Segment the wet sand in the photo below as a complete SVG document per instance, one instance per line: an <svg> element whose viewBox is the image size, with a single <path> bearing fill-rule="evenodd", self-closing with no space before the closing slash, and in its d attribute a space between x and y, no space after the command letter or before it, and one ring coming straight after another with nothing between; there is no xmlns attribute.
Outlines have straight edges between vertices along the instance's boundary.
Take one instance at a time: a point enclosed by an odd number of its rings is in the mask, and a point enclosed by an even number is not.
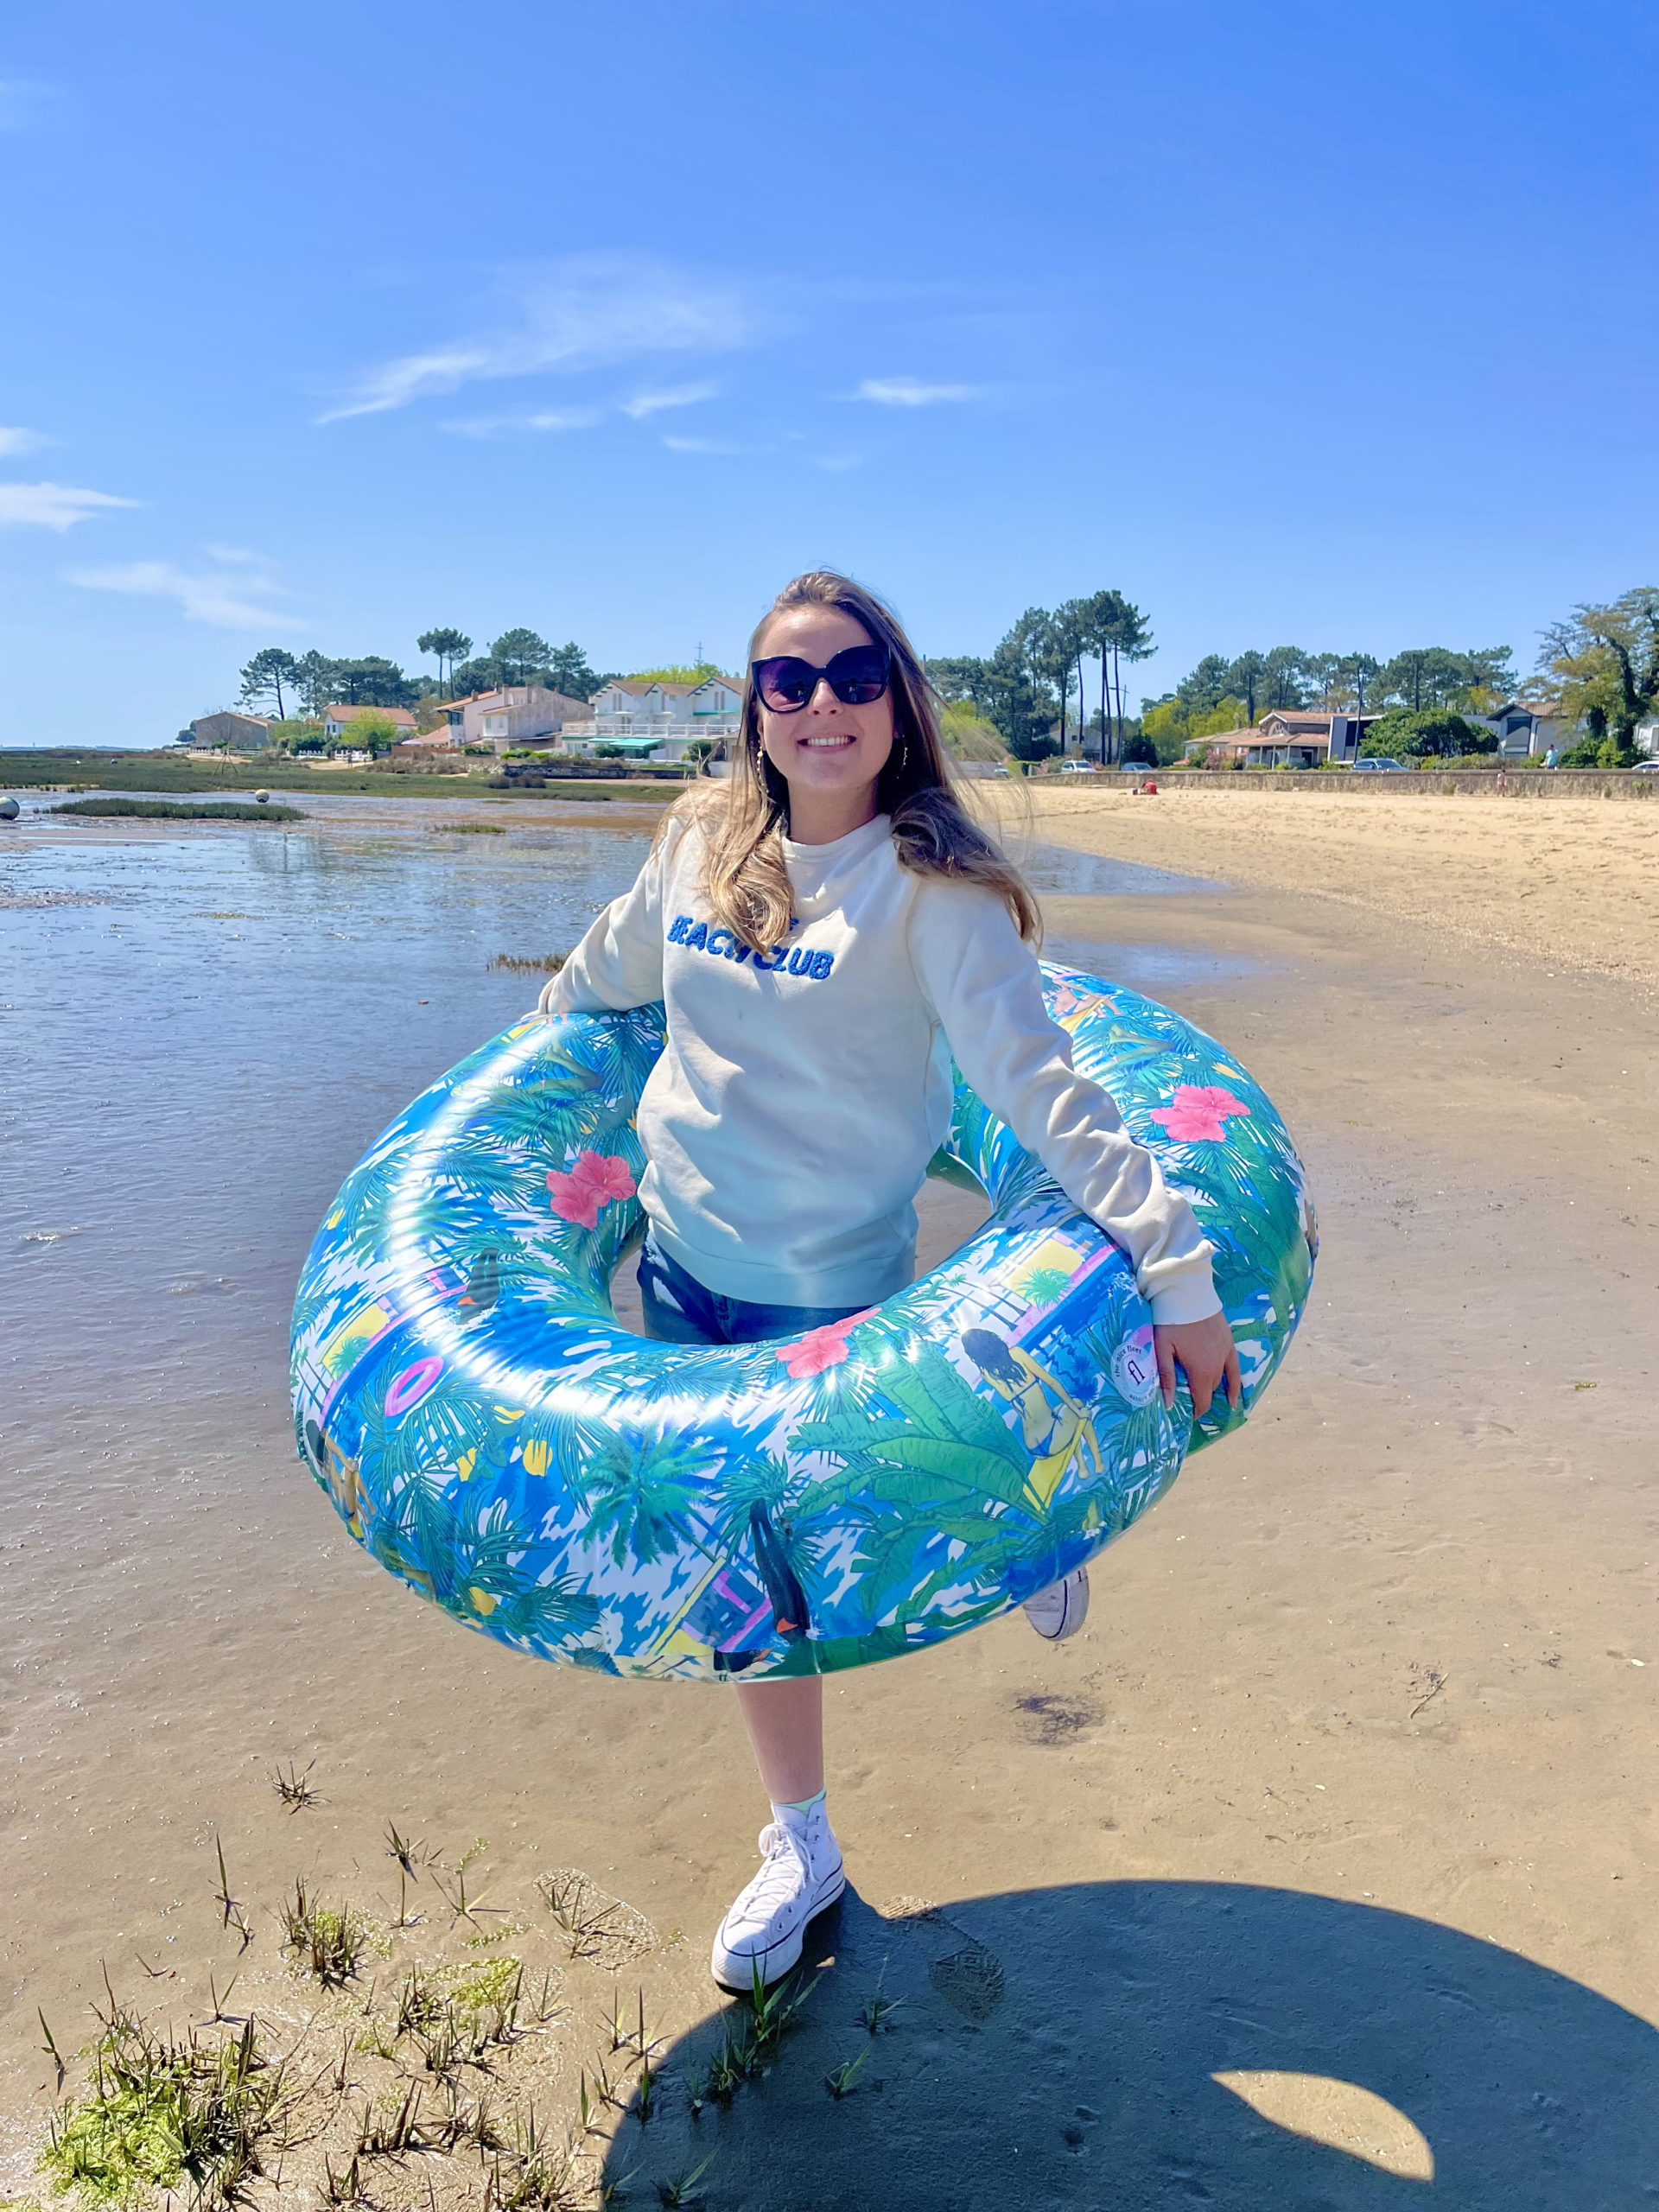
<svg viewBox="0 0 1659 2212"><path fill-rule="evenodd" d="M706 1946L766 1811L720 1692L612 1682L521 1660L456 1628L358 1554L292 1458L283 1370L295 1250L199 1254L198 1275L241 1278L236 1323L125 1372L105 1338L63 1347L59 1403L13 1406L10 1438L5 1973L0 2177L22 2188L53 2086L33 2015L41 2003L65 2051L86 2029L104 1958L123 1995L200 2020L238 1958L215 1903L217 1833L254 1931L236 1999L333 2036L353 1999L315 1999L281 1967L273 1910L297 1872L387 1917L397 1899L386 1821L458 1856L475 1836L515 1952L563 1973L564 2013L524 2060L550 2113L568 2116L613 1986L641 1986L669 2072L652 2120L608 2119L635 2199L709 2158L695 2192L711 2207L1363 2206L1400 2198L1430 2171L1451 2203L1567 2212L1648 2202L1659 2163L1659 1938L1655 1910L1656 1573L1659 1024L1641 982L1479 941L1453 836L1410 874L1408 823L1336 860L1311 811L1202 837L1174 803L1070 801L1037 814L1040 836L1233 883L1147 898L1058 892L1045 902L1053 939L1112 974L1115 945L1157 946L1194 964L1159 992L1224 1039L1274 1094L1310 1163L1325 1237L1313 1312L1260 1414L1098 1563L1086 1633L1057 1650L1009 1620L932 1653L830 1682L832 1801L856 1894L817 1948L836 1961L767 2076L694 2116L685 2090L715 2039ZM362 1089L347 1090L283 1153L296 1219L324 1201L377 1123ZM644 1916L573 1960L535 1884L572 1866ZM462 1955L472 1934L423 1890L429 1917L372 1967L382 1986L423 1945ZM377 2202L424 2203L449 2165L418 2158L377 2169ZM1605 926L1583 880L1553 891L1552 931ZM277 1761L308 1766L320 1802L290 1815L271 1787ZM1638 836L1646 809L1590 808L1602 839ZM878 1985L904 2005L873 2039L855 2015ZM933 1249L944 1249L972 1214L933 1194ZM830 2097L823 2074L864 2050L852 2095ZM273 2202L309 2202L299 2152Z"/></svg>

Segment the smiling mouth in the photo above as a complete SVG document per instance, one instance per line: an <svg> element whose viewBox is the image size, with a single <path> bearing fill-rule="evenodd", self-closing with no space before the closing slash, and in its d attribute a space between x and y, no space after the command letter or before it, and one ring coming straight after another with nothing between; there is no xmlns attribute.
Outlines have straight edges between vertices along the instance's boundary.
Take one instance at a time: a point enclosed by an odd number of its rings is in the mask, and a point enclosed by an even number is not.
<svg viewBox="0 0 1659 2212"><path fill-rule="evenodd" d="M852 733L839 733L808 737L800 741L803 747L810 749L842 749L855 744L857 739Z"/></svg>

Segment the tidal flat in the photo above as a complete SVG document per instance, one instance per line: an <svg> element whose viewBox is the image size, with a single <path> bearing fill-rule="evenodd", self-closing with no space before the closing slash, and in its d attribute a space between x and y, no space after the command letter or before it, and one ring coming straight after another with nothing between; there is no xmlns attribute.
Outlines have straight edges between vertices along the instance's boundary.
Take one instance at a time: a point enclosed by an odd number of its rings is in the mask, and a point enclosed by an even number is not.
<svg viewBox="0 0 1659 2212"><path fill-rule="evenodd" d="M0 1245L8 1386L0 1417L7 1604L0 2183L28 2203L59 2086L37 2006L78 2091L99 2007L133 2007L157 2034L225 2044L249 2019L296 2101L249 2191L270 2206L346 2200L448 2206L601 2201L783 2208L1377 2204L1433 2184L1461 2207L1636 2206L1659 2171L1659 1958L1653 1834L1659 1182L1646 1129L1659 1089L1659 1023L1641 976L1555 958L1558 940L1622 929L1589 868L1565 870L1547 931L1483 942L1456 847L1411 829L1326 831L1313 811L1235 832L1135 800L1103 827L1069 793L1030 832L1083 858L1033 863L1055 950L1165 997L1228 1044L1274 1093L1308 1160L1325 1236L1313 1310L1259 1415L1099 1560L1086 1632L1050 1649L1014 1620L830 1687L833 1801L855 1889L773 2032L707 1982L708 1934L748 1869L764 1807L722 1693L557 1671L465 1634L358 1552L294 1456L284 1384L289 1299L310 1232L353 1160L414 1090L534 998L534 963L567 947L644 856L657 810L501 804L502 837L453 836L480 802L327 798L283 830L23 817L0 842ZM930 1190L925 1257L947 1250L976 1217L972 1200Z"/></svg>

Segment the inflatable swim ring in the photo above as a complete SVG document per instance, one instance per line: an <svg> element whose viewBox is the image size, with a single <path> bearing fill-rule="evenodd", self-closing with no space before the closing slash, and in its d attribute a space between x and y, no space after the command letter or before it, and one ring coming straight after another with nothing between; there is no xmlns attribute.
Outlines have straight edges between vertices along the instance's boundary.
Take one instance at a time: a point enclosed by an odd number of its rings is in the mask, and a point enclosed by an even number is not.
<svg viewBox="0 0 1659 2212"><path fill-rule="evenodd" d="M298 1448L355 1537L390 1571L462 1621L524 1651L614 1674L712 1679L834 1671L926 1647L1014 1607L1116 1537L1172 1484L1187 1452L1237 1424L1224 1402L1195 1427L1184 1390L1166 1414L1155 1382L1150 1314L1126 1258L958 1077L953 1128L931 1171L982 1185L994 1205L986 1225L931 1274L877 1308L787 1342L716 1349L653 1343L620 1327L608 1299L610 1273L642 1230L635 1106L664 1037L659 1007L518 1023L445 1074L385 1131L347 1180L308 1256L294 1315L292 1376ZM1274 1370L1306 1300L1316 1242L1299 1161L1270 1102L1227 1052L1168 1009L1077 971L1045 964L1049 1010L1071 1037L1077 1065L1109 1090L1217 1245L1216 1280L1240 1353L1247 1410Z"/></svg>

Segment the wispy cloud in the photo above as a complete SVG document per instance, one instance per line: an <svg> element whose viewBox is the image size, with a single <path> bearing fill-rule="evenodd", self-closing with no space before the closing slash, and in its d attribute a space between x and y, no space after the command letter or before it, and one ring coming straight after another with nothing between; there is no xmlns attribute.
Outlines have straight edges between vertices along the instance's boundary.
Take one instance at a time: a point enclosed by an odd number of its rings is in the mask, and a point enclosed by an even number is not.
<svg viewBox="0 0 1659 2212"><path fill-rule="evenodd" d="M620 411L633 420L644 419L661 411L698 404L718 397L719 385L713 382L702 382L656 391L645 391L620 404Z"/></svg>
<svg viewBox="0 0 1659 2212"><path fill-rule="evenodd" d="M0 456L20 454L35 450L53 442L44 434L27 428L0 426Z"/></svg>
<svg viewBox="0 0 1659 2212"><path fill-rule="evenodd" d="M99 511L137 506L139 502L83 488L62 486L49 482L29 483L0 483L0 526L30 525L63 531Z"/></svg>
<svg viewBox="0 0 1659 2212"><path fill-rule="evenodd" d="M908 378L863 379L853 397L858 400L887 406L912 408L970 400L976 396L976 387L960 385L929 384Z"/></svg>
<svg viewBox="0 0 1659 2212"><path fill-rule="evenodd" d="M453 434L476 439L490 439L521 432L545 433L574 431L594 427L602 418L603 410L588 407L567 410L466 418L446 422L440 426Z"/></svg>
<svg viewBox="0 0 1659 2212"><path fill-rule="evenodd" d="M423 397L448 394L477 382L549 373L569 373L655 353L718 351L747 342L751 318L739 288L639 256L595 256L511 272L501 280L508 311L498 327L394 359L366 372L350 392L321 419L327 422L397 410Z"/></svg>
<svg viewBox="0 0 1659 2212"><path fill-rule="evenodd" d="M718 455L730 457L751 455L768 449L718 439L665 435L661 442L666 449L679 454Z"/></svg>
<svg viewBox="0 0 1659 2212"><path fill-rule="evenodd" d="M86 588L175 601L188 620L230 629L292 630L300 625L281 602L287 595L264 571L257 556L220 547L208 550L219 564L214 571L191 573L167 562L151 561L72 572L71 582Z"/></svg>

